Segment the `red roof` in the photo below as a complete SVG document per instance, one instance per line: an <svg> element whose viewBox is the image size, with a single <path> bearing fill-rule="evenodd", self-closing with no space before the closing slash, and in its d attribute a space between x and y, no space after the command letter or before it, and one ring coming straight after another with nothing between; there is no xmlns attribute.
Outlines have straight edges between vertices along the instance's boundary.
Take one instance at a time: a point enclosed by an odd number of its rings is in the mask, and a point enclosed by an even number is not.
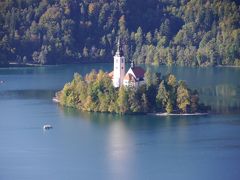
<svg viewBox="0 0 240 180"><path fill-rule="evenodd" d="M137 79L138 78L143 78L145 73L145 70L143 68L139 67L135 67L131 68L133 72Z"/></svg>

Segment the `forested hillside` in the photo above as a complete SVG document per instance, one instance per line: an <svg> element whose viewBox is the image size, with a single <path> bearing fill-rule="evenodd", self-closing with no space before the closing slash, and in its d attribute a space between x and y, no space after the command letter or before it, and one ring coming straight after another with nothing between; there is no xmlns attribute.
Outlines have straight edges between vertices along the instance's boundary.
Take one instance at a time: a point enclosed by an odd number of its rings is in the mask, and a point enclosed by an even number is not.
<svg viewBox="0 0 240 180"><path fill-rule="evenodd" d="M117 37L120 36L122 40L123 48L127 60L134 59L136 63L151 63L158 64L194 66L240 65L240 7L237 1L223 0L59 0L2 0L0 3L0 66L8 64L10 62L23 63L52 64L78 62L96 62L111 61L114 52Z"/></svg>

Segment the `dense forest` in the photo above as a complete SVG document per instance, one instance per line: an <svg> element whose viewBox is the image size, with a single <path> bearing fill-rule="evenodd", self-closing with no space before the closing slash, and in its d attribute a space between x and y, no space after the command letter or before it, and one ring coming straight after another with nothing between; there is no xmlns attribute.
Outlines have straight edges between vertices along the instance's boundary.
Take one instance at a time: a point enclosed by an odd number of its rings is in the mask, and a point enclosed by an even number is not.
<svg viewBox="0 0 240 180"><path fill-rule="evenodd" d="M223 0L2 0L0 3L0 66L15 62L19 64L33 63L40 64L53 64L79 62L96 62L111 61L115 49L116 39L120 36L122 40L123 49L127 60L134 59L136 63L160 64L190 66L240 65L240 7L237 1Z"/></svg>
<svg viewBox="0 0 240 180"><path fill-rule="evenodd" d="M95 70L83 77L76 72L72 81L66 84L63 89L55 94L61 105L77 108L83 111L106 112L117 113L121 114L132 113L164 112L171 113L187 113L206 112L210 109L199 102L198 91L189 89L184 81L177 81L175 76L173 74L169 74L161 78L160 73L151 73L147 71L144 78L146 83L138 88L121 86L120 88L114 88L112 81L108 74L101 70L97 73Z"/></svg>

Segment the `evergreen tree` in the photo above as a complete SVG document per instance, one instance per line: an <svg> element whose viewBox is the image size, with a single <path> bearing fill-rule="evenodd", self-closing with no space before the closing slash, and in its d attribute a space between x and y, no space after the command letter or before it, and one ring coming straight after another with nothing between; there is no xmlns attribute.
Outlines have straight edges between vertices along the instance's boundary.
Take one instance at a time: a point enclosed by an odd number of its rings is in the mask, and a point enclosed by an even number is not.
<svg viewBox="0 0 240 180"><path fill-rule="evenodd" d="M144 93L143 93L141 98L142 104L142 112L146 112L145 113L149 111L149 102L146 94Z"/></svg>
<svg viewBox="0 0 240 180"><path fill-rule="evenodd" d="M157 107L161 110L167 106L168 98L169 100L169 95L166 89L164 79L160 84L156 98L156 103Z"/></svg>
<svg viewBox="0 0 240 180"><path fill-rule="evenodd" d="M141 110L141 106L137 96L137 90L133 88L130 88L128 92L129 92L129 99L128 99L130 107L130 111L134 113L142 111Z"/></svg>
<svg viewBox="0 0 240 180"><path fill-rule="evenodd" d="M172 113L173 111L173 106L171 100L169 99L166 106L166 112L168 113Z"/></svg>
<svg viewBox="0 0 240 180"><path fill-rule="evenodd" d="M144 75L144 79L147 87L148 89L150 87L152 83L152 81L151 77L152 79L150 71L148 68Z"/></svg>

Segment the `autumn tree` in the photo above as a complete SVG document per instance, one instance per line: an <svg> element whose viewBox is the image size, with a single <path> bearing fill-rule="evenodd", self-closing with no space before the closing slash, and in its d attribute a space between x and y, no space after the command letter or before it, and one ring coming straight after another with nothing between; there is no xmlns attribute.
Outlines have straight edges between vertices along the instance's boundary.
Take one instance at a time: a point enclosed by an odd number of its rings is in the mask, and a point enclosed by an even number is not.
<svg viewBox="0 0 240 180"><path fill-rule="evenodd" d="M189 90L188 90L186 85L182 80L179 84L179 85L177 89L177 105L180 110L185 113L186 111L187 113L187 108L190 104L190 97Z"/></svg>

